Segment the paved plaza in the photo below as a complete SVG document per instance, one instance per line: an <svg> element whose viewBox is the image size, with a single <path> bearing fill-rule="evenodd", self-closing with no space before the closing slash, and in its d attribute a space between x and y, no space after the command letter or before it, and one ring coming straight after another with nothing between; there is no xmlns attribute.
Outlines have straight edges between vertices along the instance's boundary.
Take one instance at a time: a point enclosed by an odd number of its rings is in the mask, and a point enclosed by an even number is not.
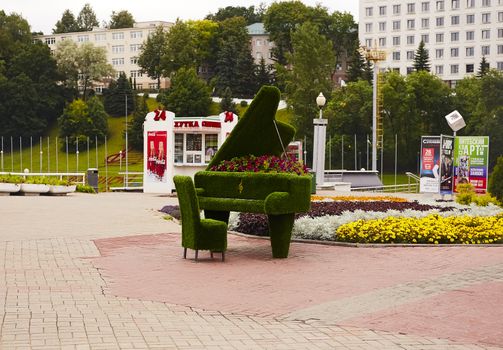
<svg viewBox="0 0 503 350"><path fill-rule="evenodd" d="M217 257L212 261L207 252L202 252L200 262L193 261L193 252L184 261L180 244L180 227L173 221L164 220L158 209L169 204L177 204L177 198L133 193L103 193L98 195L74 194L64 197L0 197L0 305L2 325L0 331L0 349L334 349L503 349L503 247L425 247L361 248L299 243L292 243L288 259L272 259L268 240L230 234L225 263Z"/></svg>

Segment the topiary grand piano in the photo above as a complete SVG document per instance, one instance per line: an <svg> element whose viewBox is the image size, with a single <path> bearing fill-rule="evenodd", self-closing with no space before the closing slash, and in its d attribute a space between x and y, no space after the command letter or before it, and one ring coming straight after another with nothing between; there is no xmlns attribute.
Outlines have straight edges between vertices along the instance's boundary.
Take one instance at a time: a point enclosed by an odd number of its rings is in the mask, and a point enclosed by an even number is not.
<svg viewBox="0 0 503 350"><path fill-rule="evenodd" d="M286 258L288 254L295 213L306 212L310 209L310 199L311 177L285 173L225 172L208 170L213 166L231 158L252 155L256 156L269 155L280 156L284 151L284 147L294 138L295 130L291 125L274 120L281 94L277 88L269 86L263 86L258 93L241 119L211 161L205 171L201 171L195 174L194 179L199 201L200 208L205 210L205 217L228 222L229 211L261 213L267 214L273 258Z"/></svg>

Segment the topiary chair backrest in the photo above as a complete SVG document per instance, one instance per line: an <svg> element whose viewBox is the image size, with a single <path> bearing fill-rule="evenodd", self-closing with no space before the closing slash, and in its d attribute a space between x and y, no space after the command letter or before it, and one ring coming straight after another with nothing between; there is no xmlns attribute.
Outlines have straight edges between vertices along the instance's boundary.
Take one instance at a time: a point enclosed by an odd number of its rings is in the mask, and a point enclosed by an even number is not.
<svg viewBox="0 0 503 350"><path fill-rule="evenodd" d="M200 230L200 211L195 189L194 184L191 177L178 175L173 177L178 198L181 216L182 226L182 246L194 249L196 248L196 236Z"/></svg>

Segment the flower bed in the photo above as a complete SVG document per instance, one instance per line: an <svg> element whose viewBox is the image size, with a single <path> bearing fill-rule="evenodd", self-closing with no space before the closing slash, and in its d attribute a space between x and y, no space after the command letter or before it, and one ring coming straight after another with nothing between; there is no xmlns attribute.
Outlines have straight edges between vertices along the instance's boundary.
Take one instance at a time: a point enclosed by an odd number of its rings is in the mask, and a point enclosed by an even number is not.
<svg viewBox="0 0 503 350"><path fill-rule="evenodd" d="M281 157L270 155L257 156L251 155L240 157L235 157L230 160L224 160L218 164L210 167L210 171L241 172L281 173L288 173L300 175L307 175L308 173L307 169L303 163L296 161L294 156L289 154Z"/></svg>
<svg viewBox="0 0 503 350"><path fill-rule="evenodd" d="M503 243L503 213L496 216L482 217L465 216L444 218L438 215L430 215L424 218L400 218L390 217L383 219L365 221L361 220L343 225L336 230L336 239L340 241L358 243L414 243L437 244L447 243L474 244L480 244Z"/></svg>
<svg viewBox="0 0 503 350"><path fill-rule="evenodd" d="M409 200L400 197L388 196L326 196L312 195L311 198L312 201L324 201L328 200L337 201L380 201L401 202L409 202Z"/></svg>

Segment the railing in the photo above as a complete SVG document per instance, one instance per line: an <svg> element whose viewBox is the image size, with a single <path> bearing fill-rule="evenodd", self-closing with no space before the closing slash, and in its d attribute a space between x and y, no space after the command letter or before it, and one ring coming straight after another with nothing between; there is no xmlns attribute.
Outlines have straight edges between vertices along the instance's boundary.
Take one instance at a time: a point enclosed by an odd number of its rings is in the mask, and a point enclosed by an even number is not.
<svg viewBox="0 0 503 350"><path fill-rule="evenodd" d="M411 179L415 180L413 186L417 187L415 192L419 192L419 187L420 177L410 172L406 172L405 174L406 174L408 178L408 183L410 187L411 183Z"/></svg>
<svg viewBox="0 0 503 350"><path fill-rule="evenodd" d="M378 186L352 188L351 191L360 191L377 192L398 193L396 192L417 193L418 191L418 184L416 183L409 184L411 183L407 184L387 185Z"/></svg>
<svg viewBox="0 0 503 350"><path fill-rule="evenodd" d="M4 175L23 176L21 177L25 178L28 176L39 176L48 177L50 176L57 177L61 180L65 177L69 180L73 177L77 178L77 180L71 182L74 182L72 183L80 184L84 185L85 183L86 174L84 173L80 173L76 172L72 173L63 173L59 172L55 173L38 173L26 172L28 173L20 172L0 172L0 175ZM80 177L81 181L77 181Z"/></svg>
<svg viewBox="0 0 503 350"><path fill-rule="evenodd" d="M143 172L119 172L118 174L122 176L123 176L123 186L119 187L110 187L110 190L115 191L139 191L143 190Z"/></svg>

